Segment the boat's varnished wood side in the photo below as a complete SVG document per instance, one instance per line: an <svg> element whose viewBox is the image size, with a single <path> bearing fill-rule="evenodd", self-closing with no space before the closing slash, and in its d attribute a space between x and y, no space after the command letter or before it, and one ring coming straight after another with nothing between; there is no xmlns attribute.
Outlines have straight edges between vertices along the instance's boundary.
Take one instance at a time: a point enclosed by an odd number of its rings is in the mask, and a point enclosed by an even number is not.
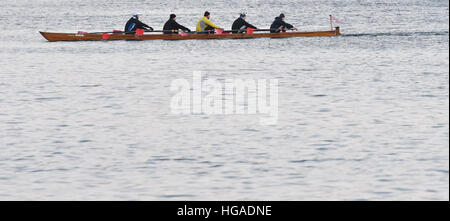
<svg viewBox="0 0 450 221"><path fill-rule="evenodd" d="M220 35L214 34L191 34L186 36L182 36L177 34L171 34L167 35L163 34L147 34L140 36L135 35L131 34L110 34L107 40L179 40L214 39L236 39L259 38L278 38L301 37L330 37L340 35L340 31L338 27L332 31L306 32L297 32L275 33L265 33L243 34L224 34ZM42 36L46 39L51 42L62 41L88 41L103 40L102 33L71 34L72 33L56 33L40 32Z"/></svg>

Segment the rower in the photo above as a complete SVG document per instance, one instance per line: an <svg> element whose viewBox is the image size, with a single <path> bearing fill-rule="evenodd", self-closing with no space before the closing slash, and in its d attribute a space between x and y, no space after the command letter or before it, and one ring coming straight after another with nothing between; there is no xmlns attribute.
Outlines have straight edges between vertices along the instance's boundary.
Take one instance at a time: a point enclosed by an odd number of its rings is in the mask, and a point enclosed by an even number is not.
<svg viewBox="0 0 450 221"><path fill-rule="evenodd" d="M130 20L126 23L124 32L134 32L138 29L143 29L149 31L153 31L154 29L146 24L145 24L139 20L140 15L142 15L142 14L138 12L134 12L136 13L133 13L133 17L129 19Z"/></svg>
<svg viewBox="0 0 450 221"><path fill-rule="evenodd" d="M270 28L270 32L273 33L277 33L282 32L280 31L286 32L286 29L293 30L299 31L298 30L298 29L294 27L294 26L290 24L285 22L285 16L284 14L280 14L280 16L275 18L275 20L271 26Z"/></svg>
<svg viewBox="0 0 450 221"><path fill-rule="evenodd" d="M164 34L168 34L177 33L180 31L178 30L183 30L185 32L190 32L192 31L184 26L183 26L176 22L176 15L171 13L170 18L165 24L163 28L163 30Z"/></svg>
<svg viewBox="0 0 450 221"><path fill-rule="evenodd" d="M210 12L206 11L204 14L204 17L198 21L196 29L196 32L200 33L203 32L210 32L214 33L214 30L217 29L221 29L221 28L213 23L209 20L210 18Z"/></svg>
<svg viewBox="0 0 450 221"><path fill-rule="evenodd" d="M241 13L239 18L235 20L232 26L232 32L235 33L242 33L246 32L247 27L248 28L256 29L258 28L250 24L246 21L247 14L244 12L245 13Z"/></svg>

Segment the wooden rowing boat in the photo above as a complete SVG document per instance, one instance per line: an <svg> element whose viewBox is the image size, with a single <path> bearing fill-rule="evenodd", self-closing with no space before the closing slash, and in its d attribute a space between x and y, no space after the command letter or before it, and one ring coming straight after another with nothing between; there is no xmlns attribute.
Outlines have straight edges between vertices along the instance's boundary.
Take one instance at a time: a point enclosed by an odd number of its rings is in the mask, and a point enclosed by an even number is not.
<svg viewBox="0 0 450 221"><path fill-rule="evenodd" d="M72 33L60 33L40 32L42 36L50 42L65 41L82 41L111 40L133 40L137 41L144 40L183 40L206 39L234 39L269 38L279 38L302 37L329 37L341 35L339 27L337 27L333 30L329 31L305 32L294 32L274 33L232 34L189 34L185 36L174 34L147 34L141 35L118 33L109 34L105 35L104 33L81 33L76 34Z"/></svg>

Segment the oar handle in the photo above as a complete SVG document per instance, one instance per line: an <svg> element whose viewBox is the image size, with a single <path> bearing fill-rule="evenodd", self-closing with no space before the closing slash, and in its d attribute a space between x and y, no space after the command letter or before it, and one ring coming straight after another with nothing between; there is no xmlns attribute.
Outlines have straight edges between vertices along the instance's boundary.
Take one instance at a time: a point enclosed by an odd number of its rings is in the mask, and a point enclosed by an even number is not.
<svg viewBox="0 0 450 221"><path fill-rule="evenodd" d="M280 29L254 29L254 32L258 32L273 31L280 31ZM150 32L170 32L177 33L177 31L171 30L155 30L153 31L147 31ZM213 30L209 31L199 32L184 32L186 33L190 33L205 34L212 33ZM242 30L225 30L222 32L235 32L246 31L246 29Z"/></svg>
<svg viewBox="0 0 450 221"><path fill-rule="evenodd" d="M194 31L188 32L184 31L170 30L155 30L153 31L147 31L149 32L153 32L164 33L168 33L179 34L177 33L182 32L191 34L198 33Z"/></svg>
<svg viewBox="0 0 450 221"><path fill-rule="evenodd" d="M130 32L120 31L108 31L106 32L89 32L89 34L112 34L110 33L117 34L134 34L137 32L135 31ZM161 30L152 30L154 31L148 30L143 30L146 32L164 32Z"/></svg>
<svg viewBox="0 0 450 221"><path fill-rule="evenodd" d="M280 31L280 29L255 29L252 31L257 32L273 31ZM244 30L224 30L224 32L235 32L246 31L246 29L242 29Z"/></svg>
<svg viewBox="0 0 450 221"><path fill-rule="evenodd" d="M110 33L115 34L133 34L137 33L135 31L133 32L115 31L112 32L110 31L106 32L90 32L87 34L112 34Z"/></svg>

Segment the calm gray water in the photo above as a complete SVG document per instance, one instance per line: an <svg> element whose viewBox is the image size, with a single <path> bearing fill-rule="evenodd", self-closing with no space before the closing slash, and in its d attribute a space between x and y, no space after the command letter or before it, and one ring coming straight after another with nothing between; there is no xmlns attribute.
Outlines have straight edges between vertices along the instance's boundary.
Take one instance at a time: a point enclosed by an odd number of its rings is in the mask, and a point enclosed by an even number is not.
<svg viewBox="0 0 450 221"><path fill-rule="evenodd" d="M347 0L338 1L310 0L218 0L214 1L112 0L1 0L0 8L0 200L449 200L449 4L447 0L387 0L369 1ZM332 38L306 38L239 40L116 42L76 42L48 43L39 35L38 31L72 32L121 29L131 13L137 9L144 14L142 20L159 30L170 13L177 12L179 22L193 29L206 8L213 13L212 21L227 28L241 11L248 11L248 20L265 29L280 12L287 14L287 21L306 31L329 29L328 15L332 14L339 18L344 36ZM178 78L192 79L192 71L202 71L206 78L220 78L279 79L279 119L275 126L261 126L256 115L171 115L170 102L173 94L170 90L171 81Z"/></svg>

